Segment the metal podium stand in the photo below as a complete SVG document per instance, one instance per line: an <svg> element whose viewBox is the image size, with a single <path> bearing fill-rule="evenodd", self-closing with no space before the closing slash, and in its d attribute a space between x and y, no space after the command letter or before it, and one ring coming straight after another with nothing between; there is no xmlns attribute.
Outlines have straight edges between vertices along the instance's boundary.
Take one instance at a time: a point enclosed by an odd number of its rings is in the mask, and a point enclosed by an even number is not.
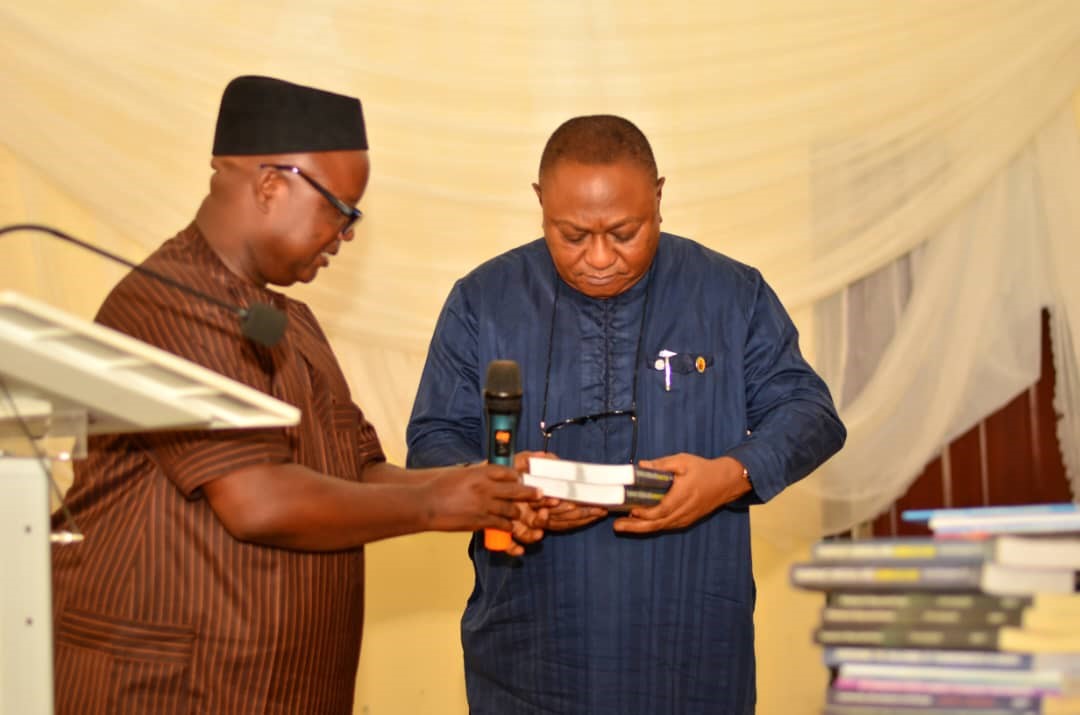
<svg viewBox="0 0 1080 715"><path fill-rule="evenodd" d="M155 430L248 428L293 425L299 421L299 409L160 349L13 292L0 292L0 444L40 444L63 437L73 458L83 457L87 435ZM0 455L0 715L51 715L53 711L53 662L48 463L37 458ZM77 539L64 548L80 548Z"/></svg>

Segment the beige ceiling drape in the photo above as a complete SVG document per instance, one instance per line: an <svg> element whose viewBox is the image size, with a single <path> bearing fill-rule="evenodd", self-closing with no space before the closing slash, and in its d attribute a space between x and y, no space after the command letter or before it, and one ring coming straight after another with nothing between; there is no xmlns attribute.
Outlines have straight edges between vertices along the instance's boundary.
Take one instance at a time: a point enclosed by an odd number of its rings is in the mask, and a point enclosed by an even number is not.
<svg viewBox="0 0 1080 715"><path fill-rule="evenodd" d="M454 280L482 260L541 235L531 184L543 143L558 123L579 113L615 112L635 120L651 138L665 183L664 226L760 268L802 327L804 347L838 392L845 392L852 454L812 480L798 499L826 500L824 511L799 509L807 534L860 521L895 497L962 422L993 406L959 387L940 394L933 420L903 406L900 393L915 386L929 399L945 378L925 379L941 352L920 348L919 336L957 337L941 322L948 317L969 332L956 342L951 369L966 377L988 373L976 361L999 344L964 315L992 316L1001 291L979 289L978 279L1020 285L1010 265L1027 266L1023 285L1004 296L1004 304L1055 306L1063 439L1074 481L1079 470L1076 355L1080 354L1076 123L1070 104L1080 88L1080 6L1074 0L763 0L758 3L15 0L0 7L0 224L24 219L57 225L137 260L190 221L209 179L208 158L217 101L226 82L238 73L265 73L361 96L370 129L373 175L355 240L312 285L289 291L310 304L331 336L359 404L377 424L391 457L404 459L404 430L425 350L440 305ZM20 234L3 238L0 280L88 318L120 270L47 239ZM910 261L914 283L910 303L866 302L889 315L887 336L850 329L851 285ZM878 469L899 428L918 439L909 454L887 474ZM791 528L783 506L762 509L755 528L779 533ZM998 371L1003 393L1027 378L1024 369ZM851 394L852 357L874 355ZM1014 345L1026 340L1021 329L1004 331Z"/></svg>

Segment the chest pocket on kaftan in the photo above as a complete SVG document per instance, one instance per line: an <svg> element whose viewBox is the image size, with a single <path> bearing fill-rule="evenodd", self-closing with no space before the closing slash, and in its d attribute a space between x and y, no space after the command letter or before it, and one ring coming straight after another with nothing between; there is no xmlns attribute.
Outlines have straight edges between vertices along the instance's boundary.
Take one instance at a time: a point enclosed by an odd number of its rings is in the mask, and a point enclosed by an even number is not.
<svg viewBox="0 0 1080 715"><path fill-rule="evenodd" d="M647 358L645 382L650 386L650 391L658 390L662 392L682 394L700 392L713 382L713 374L717 368L717 359L714 354L697 352L690 350L683 352L676 349L663 349L653 353Z"/></svg>

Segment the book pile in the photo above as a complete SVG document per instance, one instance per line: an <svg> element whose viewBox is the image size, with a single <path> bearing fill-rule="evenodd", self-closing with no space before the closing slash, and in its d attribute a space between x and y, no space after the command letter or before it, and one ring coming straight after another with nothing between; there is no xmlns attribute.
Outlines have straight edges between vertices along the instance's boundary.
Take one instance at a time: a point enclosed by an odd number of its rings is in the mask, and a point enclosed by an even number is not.
<svg viewBox="0 0 1080 715"><path fill-rule="evenodd" d="M659 503L670 487L674 477L672 473L646 469L632 464L600 464L533 457L529 458L529 473L523 475L523 482L541 489L546 496L600 506L613 510L627 510L635 506L651 506Z"/></svg>
<svg viewBox="0 0 1080 715"><path fill-rule="evenodd" d="M930 713L942 715L1080 715L1080 514L1075 504L904 512L906 521L928 521L934 537L875 538L857 541L823 540L814 545L810 561L792 565L790 577L793 585L827 594L814 641L823 647L824 662L833 674L823 715L870 715Z"/></svg>

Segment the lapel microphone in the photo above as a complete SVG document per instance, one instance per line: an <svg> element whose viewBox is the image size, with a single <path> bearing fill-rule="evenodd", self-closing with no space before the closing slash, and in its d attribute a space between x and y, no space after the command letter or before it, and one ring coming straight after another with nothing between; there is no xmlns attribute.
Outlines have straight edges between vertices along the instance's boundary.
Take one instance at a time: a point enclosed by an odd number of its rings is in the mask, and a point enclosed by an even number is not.
<svg viewBox="0 0 1080 715"><path fill-rule="evenodd" d="M74 237L60 230L43 225L27 223L0 227L0 235L18 231L28 231L44 233L73 244L120 264L162 283L230 312L238 318L243 336L266 347L272 347L280 341L286 328L287 317L284 312L266 303L254 303L245 308L226 302L186 285L170 277L136 264L110 252Z"/></svg>

